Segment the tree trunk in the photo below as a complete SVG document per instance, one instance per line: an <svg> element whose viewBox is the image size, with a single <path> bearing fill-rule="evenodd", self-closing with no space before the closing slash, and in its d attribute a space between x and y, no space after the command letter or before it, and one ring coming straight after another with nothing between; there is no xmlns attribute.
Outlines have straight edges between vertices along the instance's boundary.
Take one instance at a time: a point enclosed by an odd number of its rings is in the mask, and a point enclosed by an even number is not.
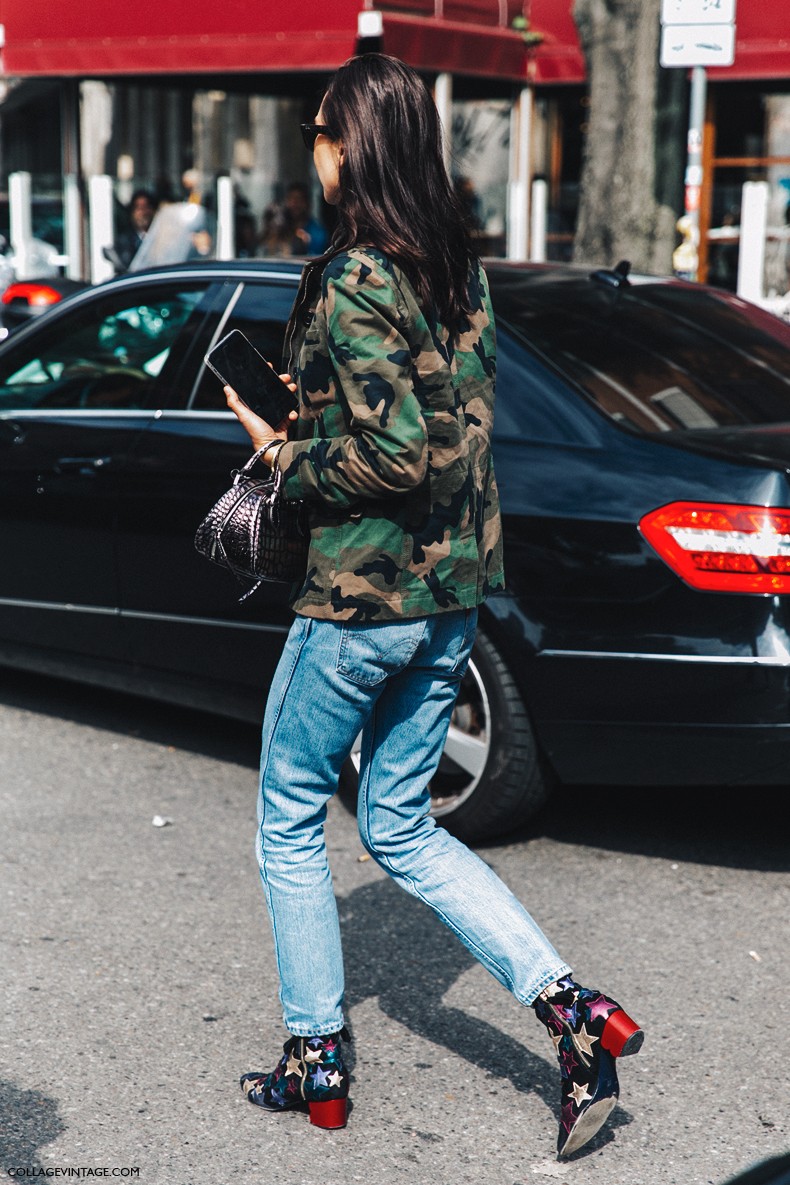
<svg viewBox="0 0 790 1185"><path fill-rule="evenodd" d="M620 259L630 259L634 270L669 272L676 239L675 222L680 213L685 145L686 71L659 69L660 0L574 0L574 15L587 65L590 96L590 108L581 181L580 207L574 246L575 261L613 267Z"/></svg>

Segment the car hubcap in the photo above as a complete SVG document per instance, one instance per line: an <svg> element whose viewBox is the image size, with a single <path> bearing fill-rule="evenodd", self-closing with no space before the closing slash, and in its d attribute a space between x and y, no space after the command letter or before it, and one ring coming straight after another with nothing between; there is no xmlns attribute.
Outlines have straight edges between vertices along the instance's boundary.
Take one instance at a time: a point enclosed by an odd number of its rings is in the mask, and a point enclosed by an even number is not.
<svg viewBox="0 0 790 1185"><path fill-rule="evenodd" d="M453 712L444 751L437 771L430 784L431 802L431 814L437 817L451 813L470 797L478 785L486 767L491 746L491 722L489 701L479 672L473 661L469 662ZM360 733L350 754L355 770L359 773L361 740Z"/></svg>

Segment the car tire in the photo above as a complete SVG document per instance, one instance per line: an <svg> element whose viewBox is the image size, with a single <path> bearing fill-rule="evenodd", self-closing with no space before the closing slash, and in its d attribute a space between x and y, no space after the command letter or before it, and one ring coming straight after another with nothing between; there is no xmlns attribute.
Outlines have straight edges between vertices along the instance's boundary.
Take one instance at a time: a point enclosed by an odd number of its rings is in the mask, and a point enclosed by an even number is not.
<svg viewBox="0 0 790 1185"><path fill-rule="evenodd" d="M432 814L440 824L461 840L474 843L502 836L524 825L541 808L551 793L551 780L540 755L522 697L498 650L482 630L478 631L470 662L459 691L442 760L431 784ZM350 809L356 801L358 758L356 751L342 773L340 792L343 800Z"/></svg>
<svg viewBox="0 0 790 1185"><path fill-rule="evenodd" d="M527 823L544 804L551 793L551 779L540 754L524 702L513 678L497 648L482 630L478 630L468 669L461 686L444 755L432 787L433 814L450 832L466 842L477 842L498 837L515 830ZM477 730L488 746L484 765L450 801L443 798L442 791L450 776L448 767L453 751L453 732Z"/></svg>

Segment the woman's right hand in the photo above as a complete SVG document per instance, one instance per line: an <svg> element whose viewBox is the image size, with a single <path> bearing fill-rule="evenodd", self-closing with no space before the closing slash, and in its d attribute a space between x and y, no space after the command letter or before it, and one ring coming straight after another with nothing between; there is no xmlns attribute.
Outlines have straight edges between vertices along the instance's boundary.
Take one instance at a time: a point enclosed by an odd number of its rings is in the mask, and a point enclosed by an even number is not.
<svg viewBox="0 0 790 1185"><path fill-rule="evenodd" d="M287 441L291 424L298 419L298 412L294 409L278 426L273 426L252 411L231 386L225 386L224 391L229 409L233 411L248 434L256 451L267 442L276 439ZM288 373L278 375L293 393L297 391L297 385Z"/></svg>

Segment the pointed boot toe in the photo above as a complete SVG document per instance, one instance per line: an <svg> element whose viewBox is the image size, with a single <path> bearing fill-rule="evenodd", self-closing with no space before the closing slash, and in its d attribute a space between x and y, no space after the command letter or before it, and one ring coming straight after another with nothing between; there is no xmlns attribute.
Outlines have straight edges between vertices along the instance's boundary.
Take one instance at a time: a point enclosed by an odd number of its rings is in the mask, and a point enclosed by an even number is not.
<svg viewBox="0 0 790 1185"><path fill-rule="evenodd" d="M617 1102L619 1095L619 1087L614 1057L602 1049L591 1070L595 1071L588 1076L585 1067L577 1066L563 1081L561 1115L557 1146L558 1157L568 1157L578 1151L594 1137L607 1121Z"/></svg>

